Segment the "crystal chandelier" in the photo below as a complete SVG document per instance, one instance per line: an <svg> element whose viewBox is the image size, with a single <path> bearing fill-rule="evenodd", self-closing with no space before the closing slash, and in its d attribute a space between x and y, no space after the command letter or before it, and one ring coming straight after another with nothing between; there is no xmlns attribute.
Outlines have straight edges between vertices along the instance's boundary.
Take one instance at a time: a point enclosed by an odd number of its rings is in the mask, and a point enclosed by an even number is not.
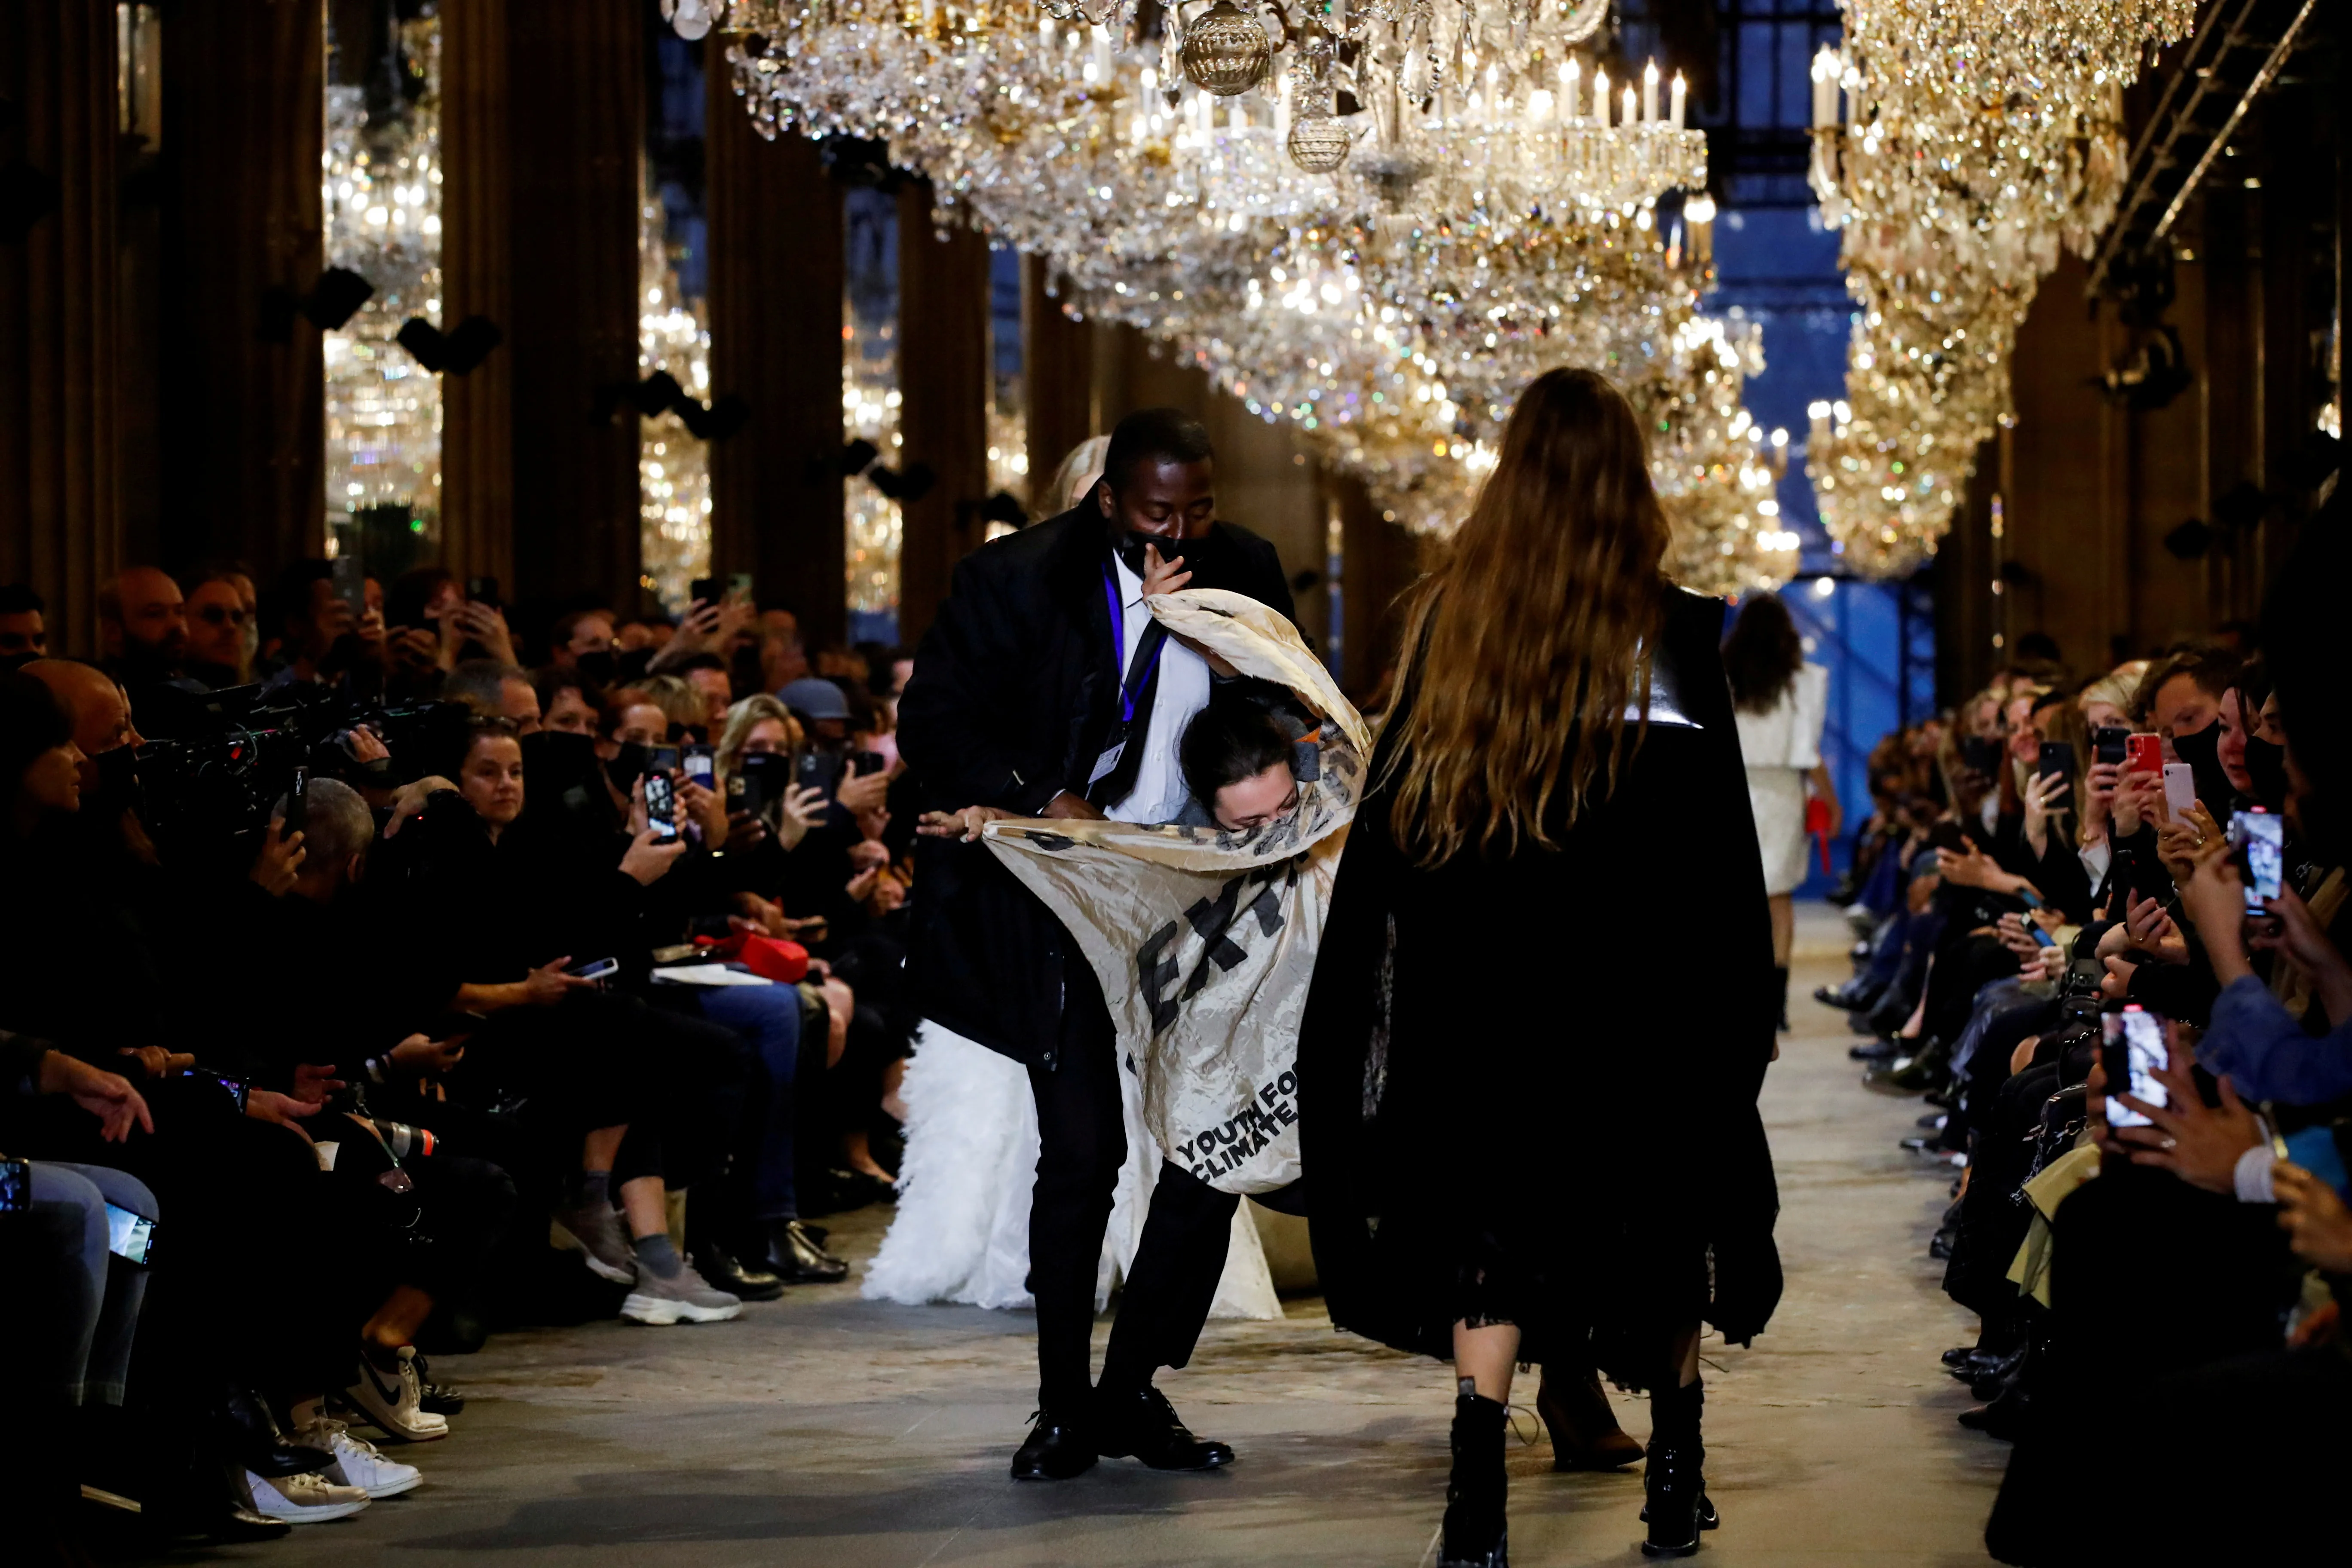
<svg viewBox="0 0 2352 1568"><path fill-rule="evenodd" d="M1843 50L1823 49L1812 65L1814 141L1811 176L1826 223L1839 228L1849 288L1862 308L1849 352L1847 398L1816 405L1809 463L1825 525L1850 568L1884 575L1909 572L1933 553L1972 472L1975 448L2011 416L2006 361L2040 279L2056 266L2061 245L2084 252L2113 216L2124 171L2120 96L2151 50L2184 36L2194 24L2194 0L1851 0Z"/></svg>

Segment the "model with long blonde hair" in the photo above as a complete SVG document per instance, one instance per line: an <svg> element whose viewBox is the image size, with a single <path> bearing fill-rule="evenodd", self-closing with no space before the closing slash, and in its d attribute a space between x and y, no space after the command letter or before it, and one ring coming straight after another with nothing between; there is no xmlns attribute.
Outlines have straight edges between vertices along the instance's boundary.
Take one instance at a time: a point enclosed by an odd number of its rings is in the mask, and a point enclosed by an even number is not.
<svg viewBox="0 0 2352 1568"><path fill-rule="evenodd" d="M1764 881L1732 706L1717 650L1724 605L1675 589L1660 574L1668 540L1635 415L1601 374L1560 369L1536 379L1517 400L1496 468L1459 532L1411 596L1398 694L1338 879L1301 1035L1301 1127L1318 1275L1336 1326L1454 1363L1454 1462L1440 1562L1456 1568L1501 1568L1507 1562L1503 1433L1513 1368L1523 1361L1580 1375L1596 1362L1621 1383L1652 1390L1645 1552L1686 1555L1716 1518L1704 1492L1696 1343L1702 1319L1739 1342L1761 1330L1779 1297L1770 1163L1755 1103L1779 1013ZM1588 1378L1538 1397L1561 1468L1591 1461Z"/></svg>

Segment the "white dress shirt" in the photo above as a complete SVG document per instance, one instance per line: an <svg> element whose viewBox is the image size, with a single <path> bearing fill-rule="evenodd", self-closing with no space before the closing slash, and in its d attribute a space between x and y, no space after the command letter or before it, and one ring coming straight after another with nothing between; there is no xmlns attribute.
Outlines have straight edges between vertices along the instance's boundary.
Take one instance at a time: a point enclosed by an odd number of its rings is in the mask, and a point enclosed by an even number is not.
<svg viewBox="0 0 2352 1568"><path fill-rule="evenodd" d="M1144 732L1129 736L1126 743L1144 748L1131 792L1108 807L1106 815L1116 821L1151 824L1175 821L1190 799L1179 763L1178 749L1186 725L1209 703L1212 678L1209 665L1201 655L1172 636L1164 640L1157 664L1156 692ZM1153 618L1143 602L1141 580L1115 554L1112 563L1122 605L1119 677L1124 680L1140 639Z"/></svg>

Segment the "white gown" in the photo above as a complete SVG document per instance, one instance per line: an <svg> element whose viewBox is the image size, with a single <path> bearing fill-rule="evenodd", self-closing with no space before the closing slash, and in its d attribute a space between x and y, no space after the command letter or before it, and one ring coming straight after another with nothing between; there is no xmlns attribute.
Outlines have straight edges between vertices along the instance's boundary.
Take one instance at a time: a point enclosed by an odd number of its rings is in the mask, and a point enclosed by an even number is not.
<svg viewBox="0 0 2352 1568"><path fill-rule="evenodd" d="M1018 1063L930 1022L922 1025L900 1089L908 1114L896 1215L860 1286L863 1297L913 1305L936 1301L1026 1310L1034 1305L1026 1288L1029 1211L1039 1142L1028 1075ZM1139 1247L1161 1157L1143 1126L1139 1090L1133 1074L1120 1073L1128 1154L1119 1176L1097 1276L1097 1307L1105 1306ZM1247 1204L1236 1211L1227 1260L1210 1314L1213 1318L1279 1319L1283 1313Z"/></svg>

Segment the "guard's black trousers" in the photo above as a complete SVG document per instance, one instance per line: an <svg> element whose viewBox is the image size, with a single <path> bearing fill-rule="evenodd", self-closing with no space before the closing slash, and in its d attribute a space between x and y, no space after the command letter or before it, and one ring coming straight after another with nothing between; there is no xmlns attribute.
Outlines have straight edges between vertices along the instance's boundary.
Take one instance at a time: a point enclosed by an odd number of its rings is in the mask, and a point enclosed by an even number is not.
<svg viewBox="0 0 2352 1568"><path fill-rule="evenodd" d="M1126 1146L1114 1028L1097 984L1087 965L1074 957L1066 965L1066 993L1055 1067L1030 1068L1041 1139L1030 1225L1030 1289L1035 1300L1040 1366L1040 1406L1050 1413L1083 1419L1091 1391L1090 1344L1098 1265ZM1138 1254L1126 1279L1104 1366L1103 1386L1121 1390L1140 1386L1160 1367L1186 1365L1213 1301L1227 1253L1237 1195L1216 1191L1171 1163L1162 1163Z"/></svg>

